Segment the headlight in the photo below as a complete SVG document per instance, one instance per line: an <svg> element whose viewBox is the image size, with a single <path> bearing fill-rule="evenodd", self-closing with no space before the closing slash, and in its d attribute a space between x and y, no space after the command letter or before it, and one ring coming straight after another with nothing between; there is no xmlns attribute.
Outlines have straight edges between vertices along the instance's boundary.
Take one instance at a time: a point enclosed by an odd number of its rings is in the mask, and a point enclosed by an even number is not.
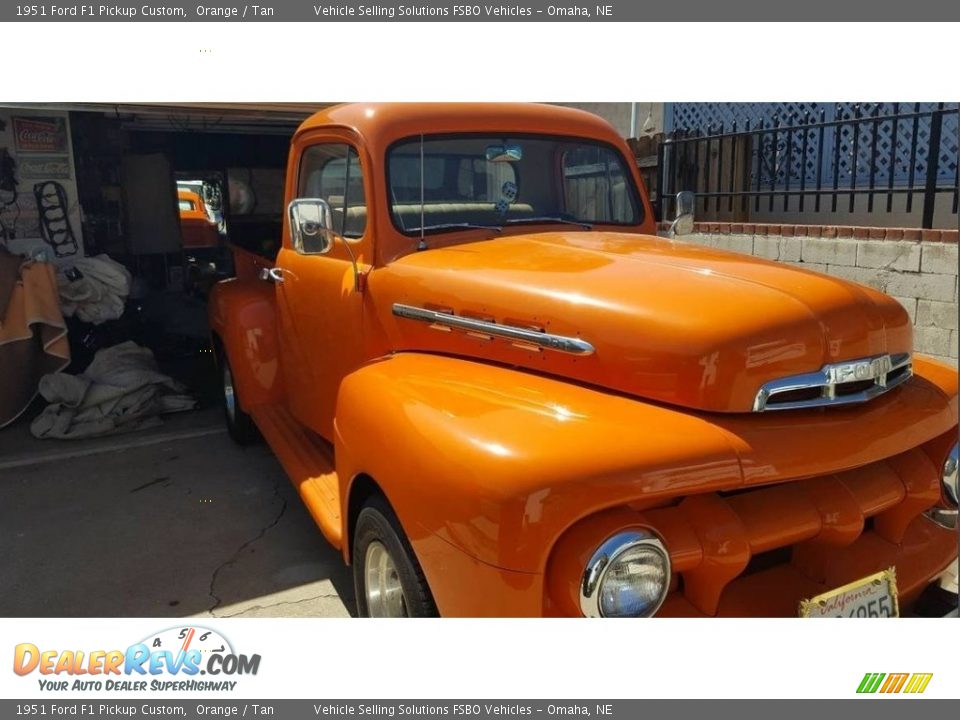
<svg viewBox="0 0 960 720"><path fill-rule="evenodd" d="M958 456L960 456L960 444L955 444L948 455L944 463L941 479L941 503L925 512L926 516L942 527L951 530L956 529L958 524Z"/></svg>
<svg viewBox="0 0 960 720"><path fill-rule="evenodd" d="M587 563L581 582L580 603L583 614L589 617L650 617L661 607L669 588L671 573L669 555L662 541L650 531L631 530L616 534L602 544Z"/></svg>
<svg viewBox="0 0 960 720"><path fill-rule="evenodd" d="M946 504L954 508L958 508L958 456L960 456L960 443L954 445L947 457L943 467L942 484L942 495Z"/></svg>

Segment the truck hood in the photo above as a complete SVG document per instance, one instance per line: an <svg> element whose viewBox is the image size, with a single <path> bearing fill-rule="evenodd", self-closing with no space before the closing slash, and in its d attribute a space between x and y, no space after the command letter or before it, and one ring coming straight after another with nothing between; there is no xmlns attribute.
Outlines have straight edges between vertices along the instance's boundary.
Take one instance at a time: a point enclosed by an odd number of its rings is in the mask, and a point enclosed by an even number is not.
<svg viewBox="0 0 960 720"><path fill-rule="evenodd" d="M827 364L912 351L911 325L904 309L895 300L865 287L784 264L692 244L635 234L575 231L506 236L409 254L369 275L369 288L392 351L423 351L477 358L557 376L656 401L705 411L750 412L762 384L785 377L818 371ZM587 341L594 352L579 355L397 315L398 304Z"/></svg>

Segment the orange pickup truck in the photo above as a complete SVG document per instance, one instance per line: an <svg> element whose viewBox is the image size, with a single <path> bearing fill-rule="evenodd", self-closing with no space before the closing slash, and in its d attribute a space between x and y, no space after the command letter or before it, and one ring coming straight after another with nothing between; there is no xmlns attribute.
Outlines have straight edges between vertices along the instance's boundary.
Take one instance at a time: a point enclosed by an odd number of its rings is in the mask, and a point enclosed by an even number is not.
<svg viewBox="0 0 960 720"><path fill-rule="evenodd" d="M911 323L898 302L869 288L782 264L681 242L677 237L692 224L688 211L676 217L670 238L657 237L650 202L626 144L607 123L587 113L550 106L489 104L352 104L320 112L301 124L289 151L281 250L269 259L236 248L236 277L216 285L208 305L229 431L242 444L262 435L273 449L325 537L353 567L360 616L885 616L914 613L918 599L957 558L958 372L912 352Z"/></svg>
<svg viewBox="0 0 960 720"><path fill-rule="evenodd" d="M189 189L178 188L178 203L182 243L182 247L190 249L216 247L219 243L219 235L217 229L217 224L208 217L205 203L199 193Z"/></svg>

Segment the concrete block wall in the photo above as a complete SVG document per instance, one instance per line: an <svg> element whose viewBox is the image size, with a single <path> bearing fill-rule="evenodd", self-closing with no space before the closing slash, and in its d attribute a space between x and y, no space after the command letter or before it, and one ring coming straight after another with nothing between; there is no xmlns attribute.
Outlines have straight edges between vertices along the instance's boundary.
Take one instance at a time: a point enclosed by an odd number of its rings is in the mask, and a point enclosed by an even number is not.
<svg viewBox="0 0 960 720"><path fill-rule="evenodd" d="M954 230L930 230L802 225L711 223L696 223L694 234L680 238L685 241L762 257L846 279L881 290L897 299L906 309L914 325L915 350L957 366L958 360L958 232Z"/></svg>

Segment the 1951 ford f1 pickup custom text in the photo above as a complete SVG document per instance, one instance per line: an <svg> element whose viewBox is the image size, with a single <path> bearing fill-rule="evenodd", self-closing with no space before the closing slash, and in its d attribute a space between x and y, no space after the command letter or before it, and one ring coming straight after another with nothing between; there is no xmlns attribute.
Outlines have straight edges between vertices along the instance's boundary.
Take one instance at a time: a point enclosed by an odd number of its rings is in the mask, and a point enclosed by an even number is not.
<svg viewBox="0 0 960 720"><path fill-rule="evenodd" d="M535 105L354 105L332 107L301 124L289 152L281 249L271 259L236 249L236 277L215 286L209 312L230 433L240 443L262 435L275 452L323 534L353 566L359 614L375 616L683 616L894 615L912 611L921 593L956 559L958 375L955 369L912 354L911 323L898 302L872 289L786 265L656 236L651 206L626 144L605 121L577 110ZM673 223L681 232L692 217L683 211Z"/></svg>

